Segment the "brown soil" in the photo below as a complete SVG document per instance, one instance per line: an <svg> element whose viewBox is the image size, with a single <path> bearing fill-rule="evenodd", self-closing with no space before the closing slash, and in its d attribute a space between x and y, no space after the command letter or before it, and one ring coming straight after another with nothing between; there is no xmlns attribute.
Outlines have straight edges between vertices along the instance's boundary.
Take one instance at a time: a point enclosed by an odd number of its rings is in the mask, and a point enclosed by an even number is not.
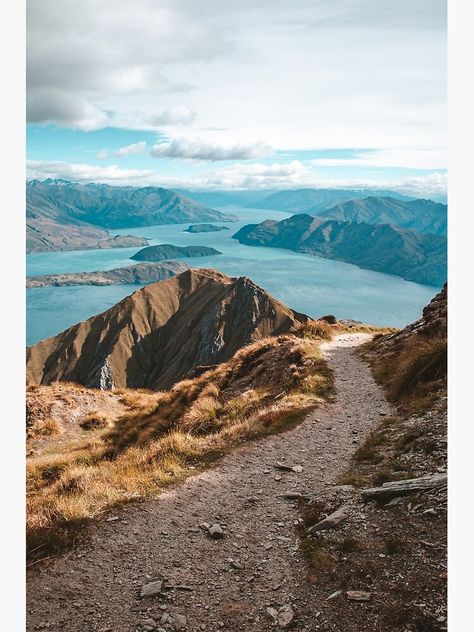
<svg viewBox="0 0 474 632"><path fill-rule="evenodd" d="M347 334L323 345L329 362L335 373L337 402L326 405L310 415L296 429L248 444L222 459L214 469L197 475L172 491L160 495L154 500L128 506L105 517L91 529L85 542L67 556L32 566L28 573L28 630L47 629L66 631L127 631L145 629L178 629L185 623L179 616L166 622L167 614L186 616L186 630L270 630L276 628L266 609L290 605L294 611L292 630L344 630L327 617L326 591L316 590L309 584L306 554L301 548L301 520L297 501L282 497L288 492L309 495L335 484L347 468L351 455L381 418L393 411L370 374L370 369L356 355L353 348L370 338L365 334ZM156 579L166 580L160 596L139 599L140 587ZM221 524L225 537L214 541L202 527L202 523ZM302 472L284 471L275 468L277 462L302 466Z"/></svg>

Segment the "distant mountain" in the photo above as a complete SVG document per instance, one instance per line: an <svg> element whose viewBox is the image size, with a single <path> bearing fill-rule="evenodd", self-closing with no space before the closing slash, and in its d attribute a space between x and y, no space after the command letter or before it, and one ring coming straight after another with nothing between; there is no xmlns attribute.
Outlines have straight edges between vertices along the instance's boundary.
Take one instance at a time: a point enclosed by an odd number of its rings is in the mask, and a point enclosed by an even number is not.
<svg viewBox="0 0 474 632"><path fill-rule="evenodd" d="M98 286L121 284L141 284L157 282L183 272L190 267L183 262L169 261L158 263L143 263L105 271L101 271L55 274L47 275L41 275L30 277L26 280L26 288L32 288L55 286L93 285Z"/></svg>
<svg viewBox="0 0 474 632"><path fill-rule="evenodd" d="M316 218L308 214L298 214L279 222L270 219L258 225L246 225L232 237L247 245L279 247L351 263L363 268L400 276L408 280L430 285L440 286L445 282L447 274L447 241L445 237L417 232L385 224L377 225Z"/></svg>
<svg viewBox="0 0 474 632"><path fill-rule="evenodd" d="M312 214L318 214L322 211L331 208L348 200L363 199L369 196L378 197L389 197L407 201L413 198L392 191L364 189L309 189L284 190L273 193L257 201L246 204L250 208L260 208L272 210L280 210L292 213L310 212Z"/></svg>
<svg viewBox="0 0 474 632"><path fill-rule="evenodd" d="M197 201L206 206L215 207L232 206L246 206L259 207L258 201L269 196L274 191L268 190L262 191L257 190L243 191L208 191L198 190L176 189L176 192L189 198Z"/></svg>
<svg viewBox="0 0 474 632"><path fill-rule="evenodd" d="M49 179L44 181L35 180L27 182L26 196L27 247L30 252L45 250L59 250L85 247L91 247L91 243L109 236L105 229L124 228L176 223L217 222L228 222L238 220L236 216L215 211L170 190L158 187L115 187L102 184L81 184Z"/></svg>
<svg viewBox="0 0 474 632"><path fill-rule="evenodd" d="M238 349L251 342L269 336L290 332L300 323L307 322L309 318L295 312L272 297L246 277L232 278L213 270L189 270L167 280L144 287L106 311L72 327L57 336L45 340L27 349L27 383L32 384L46 384L60 380L76 382L86 386L102 388L123 387L144 387L156 390L167 388L184 377L193 374L197 367L217 364L230 359Z"/></svg>
<svg viewBox="0 0 474 632"><path fill-rule="evenodd" d="M159 244L161 245L147 246L129 258L139 261L156 261L184 257L191 257L210 256L222 254L221 252L213 248L202 246L188 246L182 247L169 244Z"/></svg>
<svg viewBox="0 0 474 632"><path fill-rule="evenodd" d="M371 196L364 199L355 199L344 202L324 211L318 212L316 208L308 210L308 213L323 216L327 218L349 221L365 222L371 224L390 224L419 231L423 233L429 233L447 236L447 206L427 199L401 200L388 197L379 197Z"/></svg>

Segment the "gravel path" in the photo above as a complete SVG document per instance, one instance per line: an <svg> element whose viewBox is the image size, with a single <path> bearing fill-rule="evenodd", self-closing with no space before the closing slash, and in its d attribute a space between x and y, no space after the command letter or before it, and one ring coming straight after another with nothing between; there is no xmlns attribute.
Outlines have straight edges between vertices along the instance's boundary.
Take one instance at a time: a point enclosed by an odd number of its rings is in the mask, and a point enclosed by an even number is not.
<svg viewBox="0 0 474 632"><path fill-rule="evenodd" d="M280 623L284 628L286 615L291 618L288 606L293 610L292 630L318 630L314 597L308 593L304 560L298 548L296 502L282 497L287 492L311 493L335 483L346 468L351 454L379 419L380 413L389 414L391 410L368 368L352 350L370 337L366 334L345 334L322 346L335 375L338 401L314 411L295 429L248 444L225 457L217 467L187 480L184 484L152 501L130 505L97 524L86 544L65 557L29 571L27 598L28 630L46 629L71 632L121 632L139 630L233 631L278 629L266 609L280 610ZM164 579L160 596L139 598L141 585ZM226 536L222 539L211 539L201 523L220 524ZM278 471L274 466L278 461L303 466L300 472Z"/></svg>

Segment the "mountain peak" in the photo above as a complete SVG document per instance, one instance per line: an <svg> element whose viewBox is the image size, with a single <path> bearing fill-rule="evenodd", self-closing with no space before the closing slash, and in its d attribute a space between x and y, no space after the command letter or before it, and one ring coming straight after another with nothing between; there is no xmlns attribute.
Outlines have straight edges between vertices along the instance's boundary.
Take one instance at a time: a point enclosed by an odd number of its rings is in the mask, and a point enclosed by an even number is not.
<svg viewBox="0 0 474 632"><path fill-rule="evenodd" d="M307 316L295 312L274 298L247 277L231 277L212 269L191 269L169 279L141 288L108 310L31 347L27 350L27 380L29 384L46 384L57 381L70 381L97 388L128 387L143 387L158 390L169 387L177 381L194 374L197 367L217 364L226 361L239 349L252 342L268 336L288 333L298 325L309 320Z"/></svg>

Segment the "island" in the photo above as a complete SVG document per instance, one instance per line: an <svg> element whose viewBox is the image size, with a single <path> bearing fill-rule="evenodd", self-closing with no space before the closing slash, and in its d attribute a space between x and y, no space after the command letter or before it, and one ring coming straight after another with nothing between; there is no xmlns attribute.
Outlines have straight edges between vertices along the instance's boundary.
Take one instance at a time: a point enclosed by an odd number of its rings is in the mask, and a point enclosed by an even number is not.
<svg viewBox="0 0 474 632"><path fill-rule="evenodd" d="M218 226L211 224L194 224L196 225L191 225L186 229L182 232L195 233L202 233L217 232L229 230L229 228L225 226Z"/></svg>
<svg viewBox="0 0 474 632"><path fill-rule="evenodd" d="M171 277L181 273L189 269L188 265L182 262L171 261L167 261L158 264L148 263L143 263L105 271L84 272L74 273L44 275L31 277L26 280L26 288L37 288L53 286L65 286L84 285L105 286L119 284L145 284L157 282Z"/></svg>
<svg viewBox="0 0 474 632"><path fill-rule="evenodd" d="M132 256L131 259L141 261L156 261L185 257L199 257L212 256L222 254L221 252L213 248L204 246L188 246L182 247L169 244L161 244L144 248Z"/></svg>

